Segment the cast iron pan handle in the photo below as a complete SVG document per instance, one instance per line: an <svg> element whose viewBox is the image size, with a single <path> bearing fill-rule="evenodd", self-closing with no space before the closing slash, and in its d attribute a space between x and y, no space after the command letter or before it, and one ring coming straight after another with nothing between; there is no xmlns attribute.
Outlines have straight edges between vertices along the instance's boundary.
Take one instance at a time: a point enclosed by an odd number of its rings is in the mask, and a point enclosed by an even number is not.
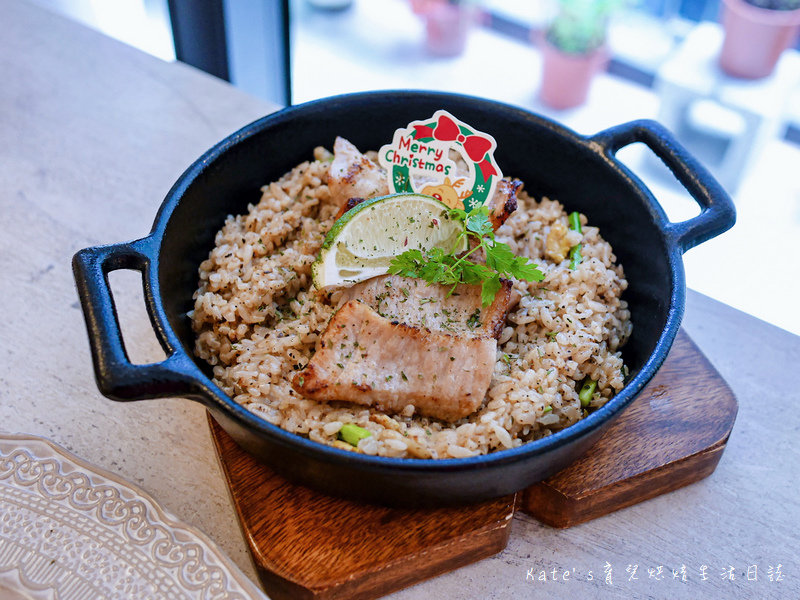
<svg viewBox="0 0 800 600"><path fill-rule="evenodd" d="M150 237L131 242L83 249L72 258L73 270L87 326L97 385L103 395L114 400L121 401L192 395L198 390L196 380L187 373L191 371L185 352L168 341L158 326L154 327L158 339L168 358L158 363L139 365L131 363L124 346L116 309L108 281L108 273L115 270L124 269L141 271L146 281L152 261L149 251Z"/></svg>
<svg viewBox="0 0 800 600"><path fill-rule="evenodd" d="M667 229L673 237L677 245L683 252L722 233L734 225L736 215L733 201L716 179L684 148L679 144L669 131L657 122L650 120L637 120L607 129L590 138L590 142L596 143L603 147L608 155L613 155L623 147L636 142L643 142L663 161L702 209L698 216L683 222L666 224Z"/></svg>

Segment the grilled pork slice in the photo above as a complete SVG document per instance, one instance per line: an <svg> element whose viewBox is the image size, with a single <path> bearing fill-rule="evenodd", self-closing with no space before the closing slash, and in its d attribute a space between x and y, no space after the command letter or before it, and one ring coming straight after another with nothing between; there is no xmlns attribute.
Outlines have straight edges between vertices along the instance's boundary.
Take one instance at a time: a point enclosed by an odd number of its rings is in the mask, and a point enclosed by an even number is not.
<svg viewBox="0 0 800 600"><path fill-rule="evenodd" d="M500 179L493 195L490 201L487 205L490 211L490 219L495 230L501 226L516 209L518 205L516 195L522 186L522 182L518 180L512 180Z"/></svg>
<svg viewBox="0 0 800 600"><path fill-rule="evenodd" d="M360 300L388 319L414 327L420 327L438 331L476 336L500 337L512 297L511 281L502 280L502 286L491 306L481 308L481 286L460 284L450 295L451 286L431 285L422 280L394 275L385 275L372 278L344 290L340 304L353 300Z"/></svg>
<svg viewBox="0 0 800 600"><path fill-rule="evenodd" d="M337 137L334 144L334 158L331 164L328 175L328 185L333 203L341 208L339 216L344 213L347 208L347 202L352 198L360 198L367 199L380 196L387 195L389 191L384 170L360 152L352 143L341 137Z"/></svg>
<svg viewBox="0 0 800 600"><path fill-rule="evenodd" d="M292 384L294 389L304 397L320 401L342 400L375 407L387 413L399 413L411 403L422 415L453 422L472 413L480 406L489 387L495 363L496 343L495 338L470 335L458 335L394 322L382 316L362 302L352 300L345 303L332 318L321 339L318 350L306 368L295 375Z"/></svg>

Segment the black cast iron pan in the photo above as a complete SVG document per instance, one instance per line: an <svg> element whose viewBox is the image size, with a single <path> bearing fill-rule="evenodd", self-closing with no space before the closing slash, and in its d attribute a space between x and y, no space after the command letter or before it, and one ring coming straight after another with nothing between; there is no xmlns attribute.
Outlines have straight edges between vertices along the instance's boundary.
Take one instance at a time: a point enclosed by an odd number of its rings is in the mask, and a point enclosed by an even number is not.
<svg viewBox="0 0 800 600"><path fill-rule="evenodd" d="M202 402L222 426L244 448L287 477L324 492L363 501L400 506L426 506L474 502L517 491L556 472L583 454L606 430L651 379L663 362L678 331L686 300L682 252L729 229L736 219L732 201L712 176L655 121L634 121L586 138L523 109L475 98L441 93L389 91L340 96L285 109L250 124L210 149L186 170L166 196L148 237L129 242L80 250L73 259L74 274L87 325L98 387L107 398L122 401L181 396ZM314 146L331 147L337 134L347 138L361 149L376 149L391 140L394 130L443 108L479 130L492 134L499 143L495 158L505 174L523 179L529 194L559 199L569 211L582 211L612 245L630 284L624 296L632 310L633 334L622 355L631 372L624 389L600 409L578 423L551 436L514 449L472 458L439 460L393 459L357 454L318 444L270 425L231 400L212 382L208 365L193 356L194 336L186 313L193 308L192 295L198 284L198 267L214 245L214 237L227 215L246 212L248 203L259 201L261 185L277 179L300 162L311 159ZM126 356L107 274L116 269L135 269L143 273L145 300L154 330L168 357L162 363L134 366ZM614 157L618 149L636 142L642 142L661 158L701 207L701 214L687 221L672 224L645 185Z"/></svg>

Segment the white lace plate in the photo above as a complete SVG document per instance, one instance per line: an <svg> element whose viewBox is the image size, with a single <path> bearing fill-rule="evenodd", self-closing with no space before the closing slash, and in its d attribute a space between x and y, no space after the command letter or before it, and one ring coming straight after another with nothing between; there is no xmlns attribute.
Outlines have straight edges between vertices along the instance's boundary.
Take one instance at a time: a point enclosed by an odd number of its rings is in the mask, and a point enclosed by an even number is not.
<svg viewBox="0 0 800 600"><path fill-rule="evenodd" d="M164 510L144 491L110 473L91 465L50 441L33 436L0 433L0 598L18 600L120 600L143 599L208 600L250 600L267 598L205 534L181 522Z"/></svg>

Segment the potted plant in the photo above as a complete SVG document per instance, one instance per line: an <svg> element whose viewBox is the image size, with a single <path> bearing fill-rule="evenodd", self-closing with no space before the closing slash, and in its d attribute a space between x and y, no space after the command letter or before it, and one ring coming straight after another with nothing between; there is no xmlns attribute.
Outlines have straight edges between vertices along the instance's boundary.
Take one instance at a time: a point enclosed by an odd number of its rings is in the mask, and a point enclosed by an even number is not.
<svg viewBox="0 0 800 600"><path fill-rule="evenodd" d="M579 106L586 101L593 77L599 71L605 68L608 58L606 39L609 18L621 4L621 0L558 0L557 13L547 29L542 47L543 69L540 99L546 104L559 110Z"/></svg>
<svg viewBox="0 0 800 600"><path fill-rule="evenodd" d="M800 28L800 0L723 0L722 22L725 35L719 58L720 67L731 76L749 79L759 79L771 75L782 52L791 46Z"/></svg>
<svg viewBox="0 0 800 600"><path fill-rule="evenodd" d="M426 47L429 53L437 56L450 57L462 54L466 46L468 35L477 15L476 0L411 0L412 11L424 19L426 27Z"/></svg>

